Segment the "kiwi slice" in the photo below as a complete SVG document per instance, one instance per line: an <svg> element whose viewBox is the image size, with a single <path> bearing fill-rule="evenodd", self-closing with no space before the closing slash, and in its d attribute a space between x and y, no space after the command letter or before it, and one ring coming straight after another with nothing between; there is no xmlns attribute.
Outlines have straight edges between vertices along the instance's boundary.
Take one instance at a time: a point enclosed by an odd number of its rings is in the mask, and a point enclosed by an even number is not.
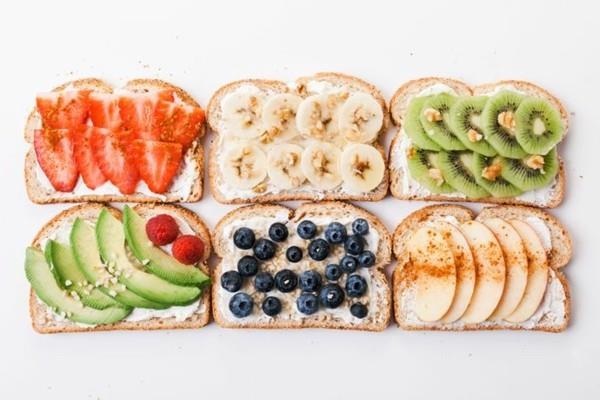
<svg viewBox="0 0 600 400"><path fill-rule="evenodd" d="M464 145L467 148L475 152L488 156L493 156L497 155L497 151L485 140L481 127L481 114L488 99L486 96L466 96L457 98L450 110L450 126L453 132Z"/></svg>
<svg viewBox="0 0 600 400"><path fill-rule="evenodd" d="M443 175L437 163L437 153L429 150L420 149L412 145L407 152L407 163L409 172L412 178L432 192L438 194L455 192L455 189L450 186L444 179Z"/></svg>
<svg viewBox="0 0 600 400"><path fill-rule="evenodd" d="M527 154L517 141L516 136L516 123L515 114L517 109L524 97L517 93L509 91L502 91L488 99L481 114L481 125L486 141L503 157L522 159Z"/></svg>
<svg viewBox="0 0 600 400"><path fill-rule="evenodd" d="M478 184L472 170L472 165L473 153L469 151L454 151L450 152L440 151L437 156L437 164L442 172L443 177L452 187L471 198L480 198L489 196L488 192Z"/></svg>
<svg viewBox="0 0 600 400"><path fill-rule="evenodd" d="M449 113L450 107L454 104L456 97L446 93L440 93L430 97L424 102L420 115L420 121L426 133L433 141L446 150L465 150L466 148L460 140L453 133L449 125L450 118Z"/></svg>
<svg viewBox="0 0 600 400"><path fill-rule="evenodd" d="M511 197L518 196L524 192L501 176L501 174L505 159L499 156L492 157L488 157L474 152L472 163L472 170L478 184L488 191L493 197Z"/></svg>
<svg viewBox="0 0 600 400"><path fill-rule="evenodd" d="M534 190L548 186L553 181L557 174L559 169L559 162L556 147L548 152L545 156L537 155L526 156L523 160L507 159L502 160L504 164L501 173L503 178L524 191Z"/></svg>
<svg viewBox="0 0 600 400"><path fill-rule="evenodd" d="M423 127L420 120L420 114L423 108L423 105L430 96L426 96L422 97L414 97L409 104L405 118L404 127L405 131L415 145L422 149L437 151L441 150L441 147L428 136Z"/></svg>
<svg viewBox="0 0 600 400"><path fill-rule="evenodd" d="M539 98L527 97L521 103L517 109L515 114L516 122L516 138L518 142L525 151L530 154L539 154L544 155L548 153L556 144L562 140L564 133L564 129L559 112L546 101Z"/></svg>

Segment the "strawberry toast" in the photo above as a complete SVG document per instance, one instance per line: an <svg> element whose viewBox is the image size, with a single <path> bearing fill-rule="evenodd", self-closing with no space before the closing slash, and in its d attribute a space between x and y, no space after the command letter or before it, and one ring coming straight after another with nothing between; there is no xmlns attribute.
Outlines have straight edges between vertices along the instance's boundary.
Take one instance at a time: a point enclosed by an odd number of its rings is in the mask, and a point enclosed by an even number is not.
<svg viewBox="0 0 600 400"><path fill-rule="evenodd" d="M129 81L124 87L115 89L99 79L83 79L66 83L50 92L36 95L36 108L30 114L25 127L25 140L32 145L26 156L25 173L27 191L31 200L36 203L78 202L82 201L191 202L199 200L202 196L203 152L200 140L205 131L205 113L188 93L173 85L159 80L141 79Z"/></svg>

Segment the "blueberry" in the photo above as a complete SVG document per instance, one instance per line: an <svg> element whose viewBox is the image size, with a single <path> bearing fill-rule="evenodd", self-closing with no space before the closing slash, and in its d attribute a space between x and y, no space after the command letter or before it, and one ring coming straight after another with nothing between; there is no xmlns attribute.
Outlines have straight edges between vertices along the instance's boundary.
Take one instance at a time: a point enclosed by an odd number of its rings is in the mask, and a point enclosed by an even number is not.
<svg viewBox="0 0 600 400"><path fill-rule="evenodd" d="M278 314L281 310L282 306L280 301L277 297L269 296L264 299L262 305L262 309L265 314L269 316L274 316Z"/></svg>
<svg viewBox="0 0 600 400"><path fill-rule="evenodd" d="M268 260L272 258L275 254L277 247L275 243L267 239L261 238L256 241L256 242L253 248L254 253L257 258L261 260Z"/></svg>
<svg viewBox="0 0 600 400"><path fill-rule="evenodd" d="M230 270L222 274L220 279L221 285L224 289L230 292L236 292L241 289L242 283L242 276L236 271Z"/></svg>
<svg viewBox="0 0 600 400"><path fill-rule="evenodd" d="M304 272L300 276L300 287L302 291L311 292L315 292L319 290L322 281L321 276L317 271L313 270L309 270Z"/></svg>
<svg viewBox="0 0 600 400"><path fill-rule="evenodd" d="M297 307L300 312L304 314L309 315L314 314L318 309L319 303L318 299L316 295L311 293L302 293L298 298L296 302Z"/></svg>
<svg viewBox="0 0 600 400"><path fill-rule="evenodd" d="M296 246L292 246L288 248L286 252L286 256L287 260L293 263L297 263L298 262L302 259L303 253L302 249L300 247Z"/></svg>
<svg viewBox="0 0 600 400"><path fill-rule="evenodd" d="M346 239L347 235L346 229L344 225L338 222L333 222L327 226L324 233L325 237L330 243L335 244L343 243Z"/></svg>
<svg viewBox="0 0 600 400"><path fill-rule="evenodd" d="M298 225L297 230L298 235L303 239L312 239L316 234L317 228L315 224L311 221L307 220L304 220Z"/></svg>
<svg viewBox="0 0 600 400"><path fill-rule="evenodd" d="M345 288L347 293L349 297L359 297L365 294L367 289L367 285L366 281L362 276L355 274L349 276L346 282Z"/></svg>
<svg viewBox="0 0 600 400"><path fill-rule="evenodd" d="M234 234L234 242L235 246L241 249L251 249L255 242L255 237L254 233L250 228L243 227L236 230Z"/></svg>
<svg viewBox="0 0 600 400"><path fill-rule="evenodd" d="M239 318L243 318L249 316L252 310L254 303L252 298L248 294L244 293L236 293L231 299L229 303L229 308L233 315Z"/></svg>
<svg viewBox="0 0 600 400"><path fill-rule="evenodd" d="M350 312L354 317L362 319L362 318L366 317L368 313L368 309L367 308L364 304L360 303L354 303L350 308Z"/></svg>
<svg viewBox="0 0 600 400"><path fill-rule="evenodd" d="M347 253L354 255L359 255L363 251L364 247L364 240L362 236L358 235L350 235L344 243L344 248Z"/></svg>
<svg viewBox="0 0 600 400"><path fill-rule="evenodd" d="M327 279L331 281L335 281L339 279L343 272L339 265L335 264L328 264L325 269L325 275Z"/></svg>
<svg viewBox="0 0 600 400"><path fill-rule="evenodd" d="M237 268L239 273L242 277L250 277L255 275L258 271L259 263L255 257L248 255L241 257L237 264Z"/></svg>
<svg viewBox="0 0 600 400"><path fill-rule="evenodd" d="M266 272L259 272L256 276L254 280L254 285L257 291L262 292L268 292L273 289L274 285L274 280L270 273Z"/></svg>
<svg viewBox="0 0 600 400"><path fill-rule="evenodd" d="M276 273L275 278L275 287L280 291L285 293L293 290L297 287L298 279L296 274L292 271L288 269L284 269Z"/></svg>
<svg viewBox="0 0 600 400"><path fill-rule="evenodd" d="M362 218L357 218L359 219L354 220L352 224L352 230L354 234L359 235L364 235L368 234L369 230L369 226L368 221Z"/></svg>
<svg viewBox="0 0 600 400"><path fill-rule="evenodd" d="M330 308L336 308L341 305L345 297L344 292L341 287L337 284L330 283L324 286L321 291L319 295L321 304L325 307Z"/></svg>
<svg viewBox="0 0 600 400"><path fill-rule="evenodd" d="M360 267L367 268L373 266L375 263L376 258L374 254L370 251L366 250L368 251L363 251L358 257L358 262Z"/></svg>
<svg viewBox="0 0 600 400"><path fill-rule="evenodd" d="M341 258L340 265L342 272L348 273L352 273L356 271L358 264L358 262L356 258L352 256L348 255L346 255L342 259Z"/></svg>
<svg viewBox="0 0 600 400"><path fill-rule="evenodd" d="M330 245L326 240L319 238L311 241L308 247L308 253L311 258L317 261L321 261L325 259L329 255L330 249Z"/></svg>
<svg viewBox="0 0 600 400"><path fill-rule="evenodd" d="M288 236L288 231L286 226L282 223L276 222L278 223L273 223L269 228L268 234L271 239L276 242L282 242L286 240Z"/></svg>

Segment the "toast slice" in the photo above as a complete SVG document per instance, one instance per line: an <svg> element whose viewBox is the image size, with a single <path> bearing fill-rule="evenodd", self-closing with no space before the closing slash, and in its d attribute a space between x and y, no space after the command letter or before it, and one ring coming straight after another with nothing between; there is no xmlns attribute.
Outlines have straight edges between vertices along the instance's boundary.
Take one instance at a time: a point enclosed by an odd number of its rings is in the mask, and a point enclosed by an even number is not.
<svg viewBox="0 0 600 400"><path fill-rule="evenodd" d="M90 326L73 322L56 315L47 305L40 300L31 288L29 298L29 307L33 329L40 333L56 333L87 332L121 330L151 330L201 328L209 322L210 314L210 290L206 288L199 299L190 305L181 307L171 307L164 310L151 310L152 314L147 314L145 309L134 309L132 313L123 320L116 323ZM105 204L95 203L88 203L75 206L61 212L41 228L32 242L33 247L43 250L46 241L51 238L68 241L68 237L64 235L65 230L71 227L76 218L80 218L89 221L95 221L102 209L106 207L116 217L121 218L121 211ZM187 225L205 244L204 256L199 265L203 272L209 273L207 261L211 253L211 242L210 231L200 217L191 211L177 205L139 204L133 208L141 217L150 217L157 214L168 214Z"/></svg>
<svg viewBox="0 0 600 400"><path fill-rule="evenodd" d="M460 193L434 194L430 192L409 177L406 165L406 153L410 142L403 128L404 119L409 104L412 98L418 95L433 94L443 91L453 91L458 95L486 95L505 88L518 91L530 96L542 98L546 100L559 111L566 135L568 131L568 113L564 105L555 97L544 89L530 82L513 80L507 80L475 86L471 86L458 80L436 77L428 77L407 82L398 89L391 98L389 108L392 121L399 128L392 140L389 151L390 189L393 196L400 199L409 200L472 202L534 206L546 208L553 208L559 206L564 197L566 188L566 176L563 160L559 158L559 171L555 181L550 187L527 192L519 196L503 198L489 197L478 199L472 199Z"/></svg>
<svg viewBox="0 0 600 400"><path fill-rule="evenodd" d="M205 132L205 124L201 124L201 129L198 136L187 151L183 158L181 169L168 191L162 194L153 193L147 188L138 186L138 190L135 194L125 195L121 194L116 187L106 184L95 190L87 188L80 177L77 185L73 192L59 192L53 188L39 166L33 146L33 131L41 127L41 118L35 107L29 115L25 127L24 133L25 139L31 146L26 155L24 170L27 194L31 201L38 204L61 203L70 203L90 201L111 202L132 202L145 203L158 201L167 203L182 202L194 202L200 200L203 194L204 152L201 140ZM198 103L184 90L170 83L156 79L135 79L128 82L122 89L139 93L161 89L172 89L178 101L190 106L200 107ZM114 89L107 83L97 78L88 78L67 82L53 89L54 93L71 89L90 89L101 92L112 93Z"/></svg>
<svg viewBox="0 0 600 400"><path fill-rule="evenodd" d="M391 236L383 224L377 217L361 208L342 202L303 203L296 211L280 205L252 205L233 210L220 220L213 233L213 242L216 253L220 260L213 273L213 313L215 320L220 326L230 328L259 328L264 329L287 328L327 328L381 331L388 325L391 308L391 297L388 281L383 268L391 261ZM253 310L249 316L242 318L236 318L229 308L229 303L234 294L224 289L220 283L223 272L235 270L238 259L243 255L252 254L252 250L240 250L233 243L234 232L241 227L249 227L255 232L256 238L268 237L267 232L270 225L275 222L280 222L286 225L289 233L288 239L283 243L279 243L277 252L272 260L263 262L260 267L261 272L266 270L273 275L285 268L293 270L298 275L309 269L317 270L322 275L322 286L328 282L323 272L326 265L332 263L338 264L344 252L343 245L336 245L327 258L319 262L311 260L305 248L309 241L298 238L297 227L300 221L311 220L317 225L317 233L315 237L323 237L323 230L330 222L337 221L345 225L351 234L351 223L357 218L363 218L369 223L369 232L366 236L367 248L376 255L376 263L369 268L359 267L357 271L366 281L369 289L365 295L354 299L347 296L339 307L331 309L320 306L318 311L310 316L299 312L295 303L300 293L299 287L288 293L284 293L274 288L266 294L255 291L253 284L254 278L246 278L240 291L250 294L254 302ZM274 296L280 299L283 311L274 317L267 316L261 309L261 303L266 296ZM286 249L291 243L303 248L303 259L297 263L292 263L286 260ZM358 300L368 306L368 315L362 319L352 316L349 311L349 306ZM343 274L339 281L340 286L344 287L347 274Z"/></svg>
<svg viewBox="0 0 600 400"><path fill-rule="evenodd" d="M393 236L393 250L398 262L393 274L393 293L395 318L400 328L408 330L435 330L452 331L475 330L497 330L501 329L558 332L565 330L570 320L570 292L568 282L561 270L569 261L572 255L572 243L568 231L555 217L544 211L537 208L520 206L494 206L484 208L477 217L470 209L457 205L444 204L425 207L410 214L397 227ZM504 320L490 319L477 323L468 323L458 320L451 322L424 322L415 313L415 294L416 290L415 273L408 250L407 244L412 234L420 228L442 221L456 226L472 220L483 221L491 218L502 218L506 220L520 220L528 223L543 240L548 262L548 282L544 296L536 312L527 320L520 322L508 322Z"/></svg>
<svg viewBox="0 0 600 400"><path fill-rule="evenodd" d="M263 203L292 200L342 200L375 201L382 199L387 194L388 184L388 176L387 167L379 184L369 192L354 192L345 189L343 183L332 189L318 189L306 182L298 187L287 189L281 189L271 184L268 177L259 185L253 188L241 190L233 188L225 182L220 165L223 155L224 142L222 101L230 93L251 88L259 93L270 95L284 93L295 94L303 98L320 93L327 93L333 91L344 91L351 94L358 92L369 94L380 104L383 115L383 121L377 137L372 144L382 155L385 165L387 165L386 155L382 142L382 133L386 132L389 125L389 119L386 102L380 91L374 86L367 82L355 77L338 73L318 73L312 76L299 78L294 82L290 83L274 80L248 79L232 82L219 88L212 96L207 107L208 123L214 134L209 151L209 177L212 194L218 202L226 204L245 204L258 202ZM299 135L292 143L301 145L308 144L308 139L301 140Z"/></svg>

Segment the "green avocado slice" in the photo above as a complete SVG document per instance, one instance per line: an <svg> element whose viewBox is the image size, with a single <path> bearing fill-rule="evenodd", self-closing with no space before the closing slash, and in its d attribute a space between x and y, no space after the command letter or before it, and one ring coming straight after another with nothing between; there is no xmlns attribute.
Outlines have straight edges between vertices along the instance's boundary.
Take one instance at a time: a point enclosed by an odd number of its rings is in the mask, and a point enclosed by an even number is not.
<svg viewBox="0 0 600 400"><path fill-rule="evenodd" d="M179 285L204 287L210 283L210 278L199 269L192 265L186 265L181 263L158 247L154 246L147 236L145 228L145 220L129 207L125 205L124 212L124 217L125 235L129 246L135 256L140 262L144 263L147 269L157 276L172 283Z"/></svg>
<svg viewBox="0 0 600 400"><path fill-rule="evenodd" d="M61 289L42 252L34 248L30 247L26 249L25 268L25 272L26 276L37 296L40 299L59 314L64 313L65 317L72 321L91 325L115 323L123 319L129 314L131 310L121 307L109 307L102 310L98 310L84 305L80 302L74 299Z"/></svg>

